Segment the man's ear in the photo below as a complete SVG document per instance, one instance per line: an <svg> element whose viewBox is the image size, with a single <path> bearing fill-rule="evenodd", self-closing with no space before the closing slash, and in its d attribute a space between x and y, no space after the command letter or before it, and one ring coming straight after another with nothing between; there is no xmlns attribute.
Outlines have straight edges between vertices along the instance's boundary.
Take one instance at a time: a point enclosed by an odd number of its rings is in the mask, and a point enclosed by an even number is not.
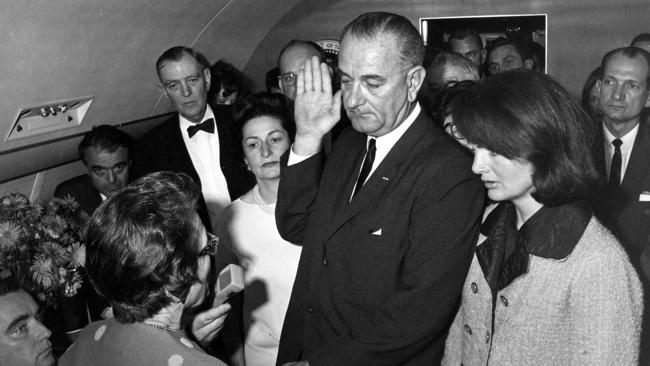
<svg viewBox="0 0 650 366"><path fill-rule="evenodd" d="M534 61L532 58L528 58L524 60L524 68L528 70L533 70L534 66Z"/></svg>
<svg viewBox="0 0 650 366"><path fill-rule="evenodd" d="M596 85L595 83L596 89L600 95L601 91L602 82L599 78L597 81L596 79Z"/></svg>
<svg viewBox="0 0 650 366"><path fill-rule="evenodd" d="M211 81L211 74L209 68L205 68L203 71L203 74L206 85L206 91L210 89Z"/></svg>
<svg viewBox="0 0 650 366"><path fill-rule="evenodd" d="M426 75L426 71L423 67L418 65L411 68L407 73L407 86L408 100L413 103L417 98L417 94L423 83Z"/></svg>

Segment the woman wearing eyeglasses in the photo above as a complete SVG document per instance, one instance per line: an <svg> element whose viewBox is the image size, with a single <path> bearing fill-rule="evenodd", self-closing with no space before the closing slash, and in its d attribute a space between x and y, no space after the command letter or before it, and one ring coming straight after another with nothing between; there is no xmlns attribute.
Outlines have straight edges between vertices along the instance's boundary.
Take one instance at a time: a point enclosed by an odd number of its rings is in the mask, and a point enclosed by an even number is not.
<svg viewBox="0 0 650 366"><path fill-rule="evenodd" d="M212 286L208 280L211 267L211 257L216 251L217 238L207 232L196 212L199 189L187 175L168 172L151 173L137 180L104 202L93 214L85 237L87 248L86 266L89 278L96 290L108 300L112 307L115 318L92 323L83 329L78 339L61 358L59 365L123 365L225 365L221 361L205 353L183 328L181 317L204 302ZM226 313L230 305L223 305L212 314L217 317Z"/></svg>
<svg viewBox="0 0 650 366"><path fill-rule="evenodd" d="M463 288L461 305L448 335L443 365L636 365L639 349L640 322L643 305L639 279L624 250L612 234L596 219L587 201L598 179L591 151L598 130L571 95L548 76L532 71L514 70L494 75L454 98L451 107L454 122L460 136L464 137L474 154L472 169L483 181L489 198L499 204L488 208L470 269Z"/></svg>
<svg viewBox="0 0 650 366"><path fill-rule="evenodd" d="M274 214L280 175L280 157L290 147L292 126L288 123L287 110L282 95L263 92L253 95L236 105L234 114L243 160L250 171L254 174L257 184L253 189L231 204L221 215L217 231L222 240L219 256L225 256L228 247L233 254L233 260L243 267L246 286L243 293L243 324L245 337L243 349L246 366L265 365L275 365L282 326L297 269L301 248L282 239L277 231Z"/></svg>

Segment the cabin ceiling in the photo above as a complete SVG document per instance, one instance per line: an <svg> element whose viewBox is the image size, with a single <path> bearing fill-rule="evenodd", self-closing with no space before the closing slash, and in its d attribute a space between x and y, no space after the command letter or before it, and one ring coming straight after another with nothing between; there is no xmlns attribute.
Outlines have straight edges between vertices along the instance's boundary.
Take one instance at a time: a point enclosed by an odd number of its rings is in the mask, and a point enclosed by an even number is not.
<svg viewBox="0 0 650 366"><path fill-rule="evenodd" d="M89 130L92 126L106 123L114 125L147 118L171 111L171 106L158 90L154 64L158 56L167 48L178 45L193 46L212 62L222 57L241 69L268 30L299 0L193 0L189 1L167 0L24 0L20 1L0 0L2 7L0 14L0 76L4 92L0 102L0 182L41 169L76 159L76 145L79 139L69 138ZM5 138L16 120L21 108L84 96L94 96L94 100L81 126L5 143ZM58 140L56 148L42 156L43 142Z"/></svg>

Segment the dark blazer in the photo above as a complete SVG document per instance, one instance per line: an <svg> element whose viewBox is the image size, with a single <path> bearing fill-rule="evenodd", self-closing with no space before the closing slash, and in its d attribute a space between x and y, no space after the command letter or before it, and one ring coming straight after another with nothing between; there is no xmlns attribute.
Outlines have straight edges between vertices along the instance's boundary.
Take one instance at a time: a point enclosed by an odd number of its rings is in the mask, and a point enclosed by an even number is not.
<svg viewBox="0 0 650 366"><path fill-rule="evenodd" d="M650 197L650 122L647 118L640 121L638 133L633 146L631 155L622 182L620 192L616 193L605 190L595 201L596 215L615 235L621 242L627 251L633 264L637 270L644 286L645 294L650 293L650 201L640 201L641 196L645 191L645 198ZM640 360L645 364L650 363L650 296L644 296L645 303ZM601 153L604 159L603 143L601 143Z"/></svg>
<svg viewBox="0 0 650 366"><path fill-rule="evenodd" d="M80 205L81 209L91 216L102 201L100 194L95 188L89 176L86 174L64 181L55 188L54 197L65 198L69 196L73 197ZM110 305L106 300L94 291L89 281L84 281L82 287L81 292L86 299L91 321L103 320L101 314L104 309Z"/></svg>
<svg viewBox="0 0 650 366"><path fill-rule="evenodd" d="M308 360L313 365L432 365L440 362L448 329L458 307L461 291L473 253L483 206L484 189L470 170L471 161L460 145L451 139L422 112L396 144L352 201L349 201L365 151L366 136L351 129L342 132L325 164L321 153L287 168L288 153L283 156L276 216L279 231L288 241L304 244L291 299L283 327L277 364L297 360Z"/></svg>
<svg viewBox="0 0 650 366"><path fill-rule="evenodd" d="M80 205L81 209L91 216L95 210L102 202L100 194L95 188L87 174L84 174L65 181L59 184L56 188L54 193L54 197L64 198L68 196L74 197Z"/></svg>
<svg viewBox="0 0 650 366"><path fill-rule="evenodd" d="M142 136L135 143L131 173L132 180L153 172L167 170L185 173L194 179L197 184L201 184L198 174L193 164L183 139L182 132L179 127L179 118L177 113ZM230 109L218 105L212 108L215 116L217 129L219 136L221 168L227 182L230 197L233 201L252 188L255 181L253 176L245 170L242 159L235 159L235 143L232 134L232 121ZM205 226L209 230L211 226L205 202L201 196L198 212Z"/></svg>

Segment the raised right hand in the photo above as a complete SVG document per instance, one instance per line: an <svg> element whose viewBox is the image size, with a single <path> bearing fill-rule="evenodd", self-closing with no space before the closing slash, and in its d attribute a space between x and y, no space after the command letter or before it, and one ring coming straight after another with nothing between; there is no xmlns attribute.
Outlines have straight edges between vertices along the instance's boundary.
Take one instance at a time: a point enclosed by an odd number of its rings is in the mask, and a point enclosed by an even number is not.
<svg viewBox="0 0 650 366"><path fill-rule="evenodd" d="M332 82L329 67L324 63L320 63L315 55L311 60L306 61L303 70L299 72L296 85L296 98L294 106L294 114L296 125L296 137L293 150L297 155L312 155L320 150L323 136L329 132L340 119L341 99L341 92L332 95Z"/></svg>

